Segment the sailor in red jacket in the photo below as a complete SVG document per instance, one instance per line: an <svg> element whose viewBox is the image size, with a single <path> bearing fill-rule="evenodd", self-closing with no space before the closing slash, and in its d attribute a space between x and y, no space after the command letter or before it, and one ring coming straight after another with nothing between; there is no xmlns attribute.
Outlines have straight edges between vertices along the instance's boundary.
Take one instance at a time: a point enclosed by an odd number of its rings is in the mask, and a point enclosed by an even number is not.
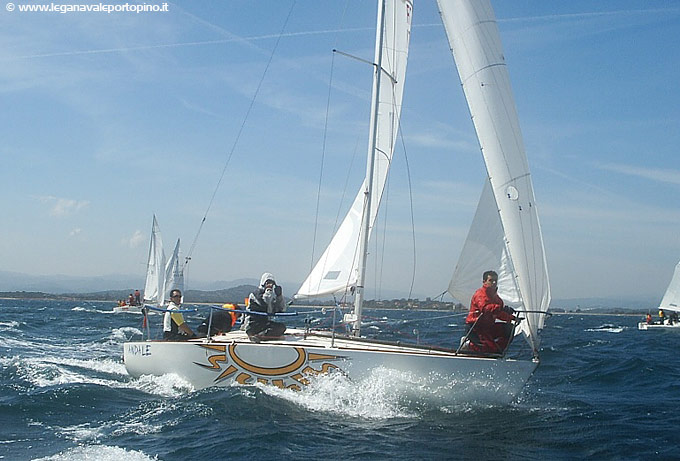
<svg viewBox="0 0 680 461"><path fill-rule="evenodd" d="M466 330L467 336L470 341L469 349L474 351L500 353L504 351L508 344L511 332L510 323L517 318L513 315L514 310L509 307L505 307L503 301L497 293L498 274L494 271L486 271L483 275L483 285L472 296L469 313L466 319Z"/></svg>

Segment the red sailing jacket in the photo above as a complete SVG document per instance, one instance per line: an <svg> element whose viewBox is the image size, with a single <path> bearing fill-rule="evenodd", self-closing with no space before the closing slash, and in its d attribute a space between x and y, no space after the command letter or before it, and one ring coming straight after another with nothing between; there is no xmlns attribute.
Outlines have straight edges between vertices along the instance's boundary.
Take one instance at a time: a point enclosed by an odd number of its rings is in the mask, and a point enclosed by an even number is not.
<svg viewBox="0 0 680 461"><path fill-rule="evenodd" d="M480 322L492 324L497 319L504 321L509 321L513 320L513 315L502 310L504 305L503 301L492 287L481 286L472 296L469 314L466 318L466 324L474 324L483 312L484 314Z"/></svg>

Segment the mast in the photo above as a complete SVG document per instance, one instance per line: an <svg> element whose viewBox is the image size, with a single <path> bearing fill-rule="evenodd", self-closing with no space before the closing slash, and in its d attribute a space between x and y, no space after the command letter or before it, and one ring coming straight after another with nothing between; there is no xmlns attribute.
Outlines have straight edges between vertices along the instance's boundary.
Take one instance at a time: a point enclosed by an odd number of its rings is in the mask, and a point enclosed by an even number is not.
<svg viewBox="0 0 680 461"><path fill-rule="evenodd" d="M384 36L384 27L385 7L384 0L378 0L378 11L375 54L374 73L372 95L373 95L369 135L370 143L368 151L366 180L364 186L364 204L362 216L362 225L361 238L359 244L359 259L355 298L355 307L354 311L356 318L353 328L354 336L360 336L361 320L363 305L365 277L369 235L371 220L372 194L376 147L377 141L377 125L379 108L380 86L382 71L382 51Z"/></svg>

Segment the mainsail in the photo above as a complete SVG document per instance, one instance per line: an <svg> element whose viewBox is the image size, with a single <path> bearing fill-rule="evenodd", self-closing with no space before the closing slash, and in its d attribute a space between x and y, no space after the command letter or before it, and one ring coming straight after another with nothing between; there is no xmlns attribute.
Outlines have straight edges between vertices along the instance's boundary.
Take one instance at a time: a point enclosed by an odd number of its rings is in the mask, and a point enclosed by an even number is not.
<svg viewBox="0 0 680 461"><path fill-rule="evenodd" d="M381 63L382 70L376 69L374 77L374 96L371 113L377 114L372 122L370 139L375 135L375 147L369 146L368 156L373 158L373 170L369 216L369 235L375 221L392 159L400 119L408 50L413 4L412 0L387 0L378 16L375 63ZM359 253L359 243L362 238L364 208L367 202L366 189L370 177L368 174L349 211L329 245L313 269L296 294L297 298L316 297L348 291L355 287L358 276L358 267L361 257Z"/></svg>
<svg viewBox="0 0 680 461"><path fill-rule="evenodd" d="M538 332L543 326L545 314L550 304L550 290L542 237L535 202L533 188L508 74L504 58L498 29L489 0L438 0L439 8L480 144L505 240L504 247L515 277L514 285L518 288L524 320L520 325L535 353L538 348ZM475 272L480 285L482 271L492 269L498 270L499 266L489 267L478 267Z"/></svg>
<svg viewBox="0 0 680 461"><path fill-rule="evenodd" d="M144 293L144 302L152 304L162 305L165 298L165 274L166 260L163 248L161 233L155 214L154 213L147 268L147 272Z"/></svg>
<svg viewBox="0 0 680 461"><path fill-rule="evenodd" d="M674 274L661 302L659 307L663 309L680 312L680 262L675 266Z"/></svg>

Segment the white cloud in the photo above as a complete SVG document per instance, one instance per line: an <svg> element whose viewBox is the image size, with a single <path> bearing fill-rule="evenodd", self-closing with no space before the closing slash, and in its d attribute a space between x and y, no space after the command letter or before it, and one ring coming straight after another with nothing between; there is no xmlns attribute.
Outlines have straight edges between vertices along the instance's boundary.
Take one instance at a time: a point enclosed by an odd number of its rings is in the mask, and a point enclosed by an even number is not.
<svg viewBox="0 0 680 461"><path fill-rule="evenodd" d="M72 237L76 236L82 232L82 229L80 228L74 228L69 234L70 237Z"/></svg>
<svg viewBox="0 0 680 461"><path fill-rule="evenodd" d="M85 200L78 200L48 196L38 197L44 203L51 204L50 215L60 217L76 213L88 206L90 202Z"/></svg>
<svg viewBox="0 0 680 461"><path fill-rule="evenodd" d="M634 176L658 182L662 182L680 185L680 171L667 169L660 169L644 168L621 164L610 164L597 165L601 169L607 171L615 172L631 176Z"/></svg>
<svg viewBox="0 0 680 461"><path fill-rule="evenodd" d="M135 230L132 236L128 238L124 238L122 241L123 245L129 246L131 248L136 248L145 241L144 234L139 230Z"/></svg>

